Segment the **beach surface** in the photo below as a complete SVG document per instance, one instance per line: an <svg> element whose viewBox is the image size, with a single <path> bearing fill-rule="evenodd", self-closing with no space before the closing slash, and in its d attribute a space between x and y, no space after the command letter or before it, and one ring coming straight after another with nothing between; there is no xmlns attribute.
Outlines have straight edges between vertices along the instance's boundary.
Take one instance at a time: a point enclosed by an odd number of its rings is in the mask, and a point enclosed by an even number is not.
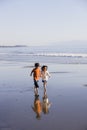
<svg viewBox="0 0 87 130"><path fill-rule="evenodd" d="M36 119L36 114L31 107L35 104L34 103L35 98L33 88L33 79L34 78L30 77L30 73L33 67L34 63L15 63L11 64L8 62L5 63L1 62L0 65L0 130L52 130L87 130L87 64L54 64L50 63L46 65L48 65L48 69L51 75L50 79L48 80L47 89L47 94L48 98L51 103L51 105L49 109L49 113L46 114L42 111L40 119ZM42 101L44 92L43 91L43 87L41 79L39 82L39 98L42 103Z"/></svg>

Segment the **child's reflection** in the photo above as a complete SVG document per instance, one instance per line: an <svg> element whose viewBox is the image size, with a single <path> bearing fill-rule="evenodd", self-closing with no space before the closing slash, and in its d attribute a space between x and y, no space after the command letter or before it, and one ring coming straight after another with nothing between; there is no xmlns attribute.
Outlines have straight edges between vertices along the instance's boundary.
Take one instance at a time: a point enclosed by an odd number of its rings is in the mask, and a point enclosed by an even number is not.
<svg viewBox="0 0 87 130"><path fill-rule="evenodd" d="M47 93L48 92L44 91L44 95L42 99L43 99L42 102L42 110L44 114L48 114L49 113L49 109L51 105L51 101L50 103L47 95Z"/></svg>
<svg viewBox="0 0 87 130"><path fill-rule="evenodd" d="M32 108L36 114L36 118L39 119L41 118L42 107L41 102L39 98L39 95L35 95L34 103L34 107L33 105Z"/></svg>

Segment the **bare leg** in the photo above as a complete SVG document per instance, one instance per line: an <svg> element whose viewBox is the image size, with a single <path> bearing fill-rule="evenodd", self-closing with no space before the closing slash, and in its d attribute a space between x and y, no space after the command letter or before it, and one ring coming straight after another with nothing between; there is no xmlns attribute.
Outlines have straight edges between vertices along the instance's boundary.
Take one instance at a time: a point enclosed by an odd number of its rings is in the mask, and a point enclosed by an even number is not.
<svg viewBox="0 0 87 130"><path fill-rule="evenodd" d="M36 88L36 93L38 96L38 88Z"/></svg>
<svg viewBox="0 0 87 130"><path fill-rule="evenodd" d="M34 85L35 83L34 90L35 95L38 95L38 87L39 89L38 81L36 80L34 80Z"/></svg>
<svg viewBox="0 0 87 130"><path fill-rule="evenodd" d="M44 82L44 92L46 92L46 90L47 82Z"/></svg>
<svg viewBox="0 0 87 130"><path fill-rule="evenodd" d="M34 91L35 95L38 95L38 88L34 87Z"/></svg>

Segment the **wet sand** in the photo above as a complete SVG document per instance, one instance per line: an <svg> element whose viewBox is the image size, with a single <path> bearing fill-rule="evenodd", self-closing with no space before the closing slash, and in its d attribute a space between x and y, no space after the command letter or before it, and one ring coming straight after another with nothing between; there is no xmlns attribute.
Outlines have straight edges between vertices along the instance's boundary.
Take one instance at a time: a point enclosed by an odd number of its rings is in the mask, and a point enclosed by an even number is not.
<svg viewBox="0 0 87 130"><path fill-rule="evenodd" d="M87 130L87 65L73 64L48 64L49 68L49 72L51 73L51 77L48 82L47 89L47 95L49 100L52 104L49 109L49 113L45 114L42 111L40 120L36 118L36 114L31 107L35 104L34 103L35 98L33 90L33 80L31 76L29 75L32 68L33 63L30 64L26 63L24 64L14 65L0 65L0 130L48 130L46 129L53 130ZM39 86L40 84L39 93L39 99L42 103L42 99L44 95L43 88L41 80L40 79Z"/></svg>

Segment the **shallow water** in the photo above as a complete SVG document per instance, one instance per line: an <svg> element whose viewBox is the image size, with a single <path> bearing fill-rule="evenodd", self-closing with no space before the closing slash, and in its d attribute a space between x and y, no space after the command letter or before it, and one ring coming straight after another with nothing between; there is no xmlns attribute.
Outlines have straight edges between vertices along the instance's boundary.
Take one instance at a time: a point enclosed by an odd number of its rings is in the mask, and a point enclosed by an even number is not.
<svg viewBox="0 0 87 130"><path fill-rule="evenodd" d="M41 117L39 120L36 118L36 114L33 110L32 107L34 104L35 96L34 98L33 85L33 81L31 76L29 75L32 68L30 67L23 67L28 65L30 66L34 64L29 64L25 63L27 64L20 64L17 66L12 65L4 66L0 65L0 118L0 130L34 130L39 129L43 130L46 129L54 130L52 129L59 130L86 130L87 128L87 87L85 87L85 84L87 84L87 65L75 65L64 64L66 65L60 64L48 64L49 68L49 72L51 72L51 77L48 82L47 91L48 98L49 100L52 104L50 108L49 109L49 113L47 114L41 113ZM39 98L42 103L43 93L43 89L41 80L40 79L39 86L40 84L39 93Z"/></svg>

